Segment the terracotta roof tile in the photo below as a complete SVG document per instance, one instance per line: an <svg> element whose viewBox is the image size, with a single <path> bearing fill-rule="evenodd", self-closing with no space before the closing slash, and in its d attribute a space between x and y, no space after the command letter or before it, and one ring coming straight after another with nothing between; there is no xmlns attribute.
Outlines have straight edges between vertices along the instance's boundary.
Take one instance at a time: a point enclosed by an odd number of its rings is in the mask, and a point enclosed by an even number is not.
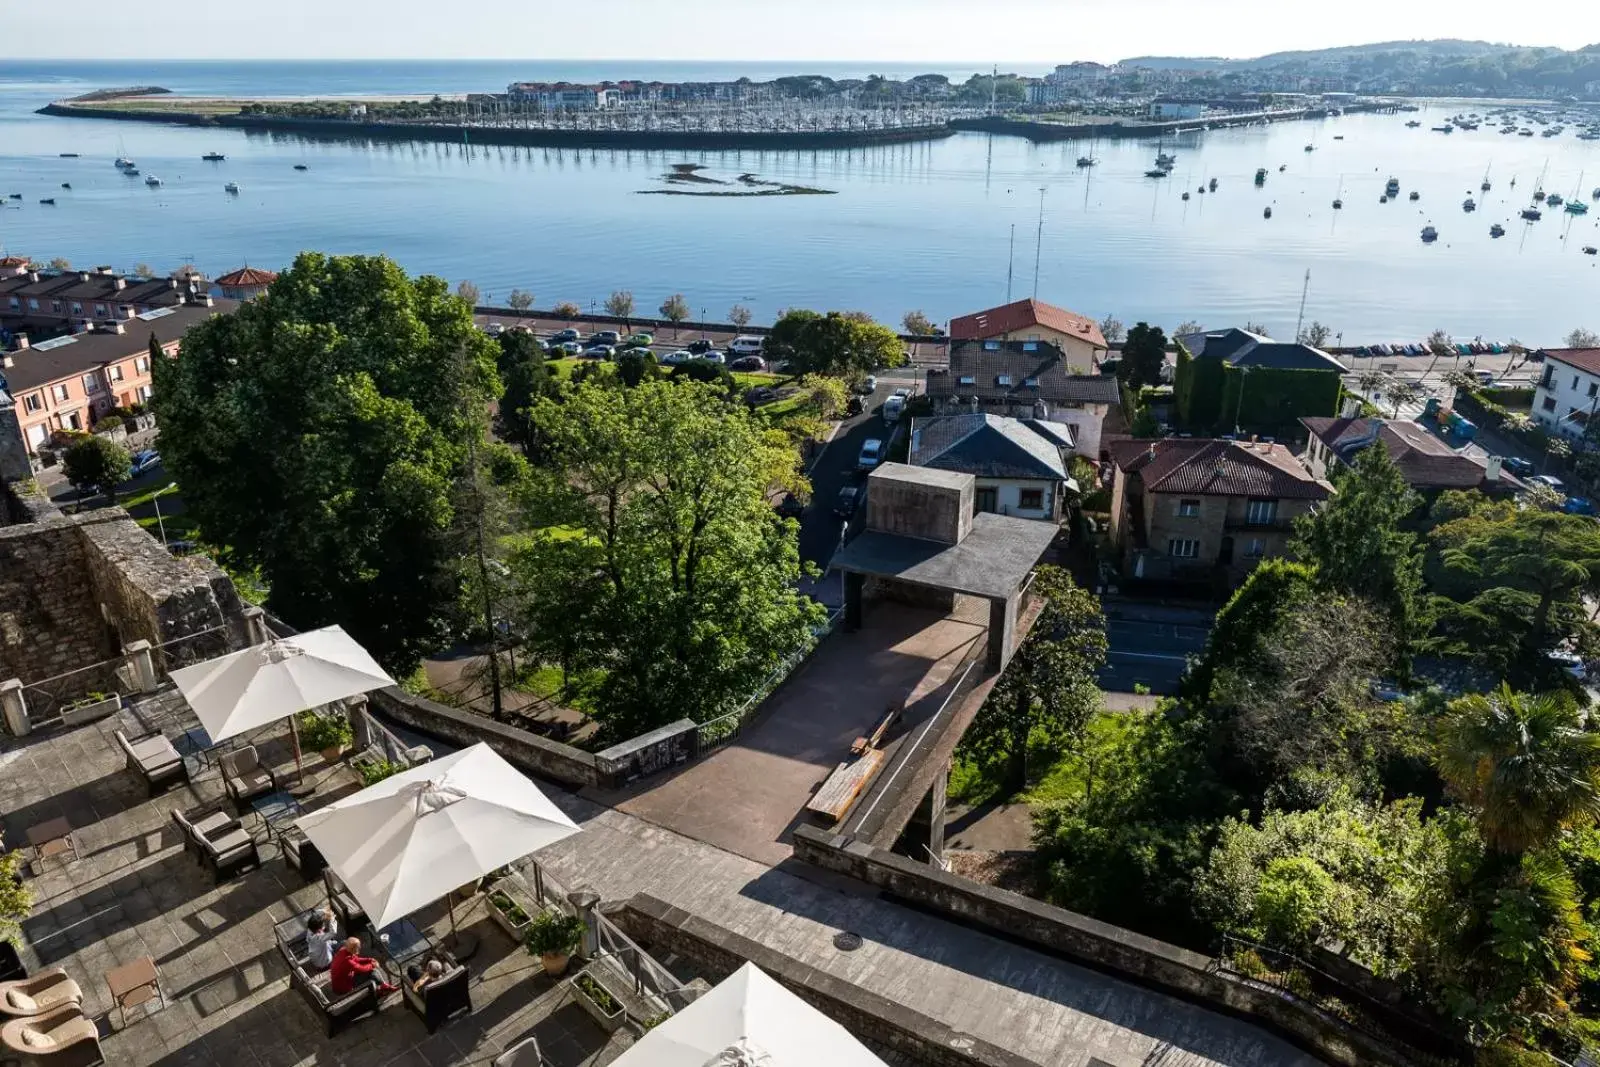
<svg viewBox="0 0 1600 1067"><path fill-rule="evenodd" d="M1544 349L1540 350L1547 360L1553 360L1592 374L1600 375L1600 348L1562 348L1558 349Z"/></svg>
<svg viewBox="0 0 1600 1067"><path fill-rule="evenodd" d="M1156 440L1121 440L1110 445L1113 459L1124 473L1139 473L1148 492L1322 500L1332 495L1331 485L1313 478L1282 444L1252 443L1212 439L1167 438Z"/></svg>
<svg viewBox="0 0 1600 1067"><path fill-rule="evenodd" d="M246 266L215 279L215 284L220 287L231 288L257 287L270 285L278 275L274 272Z"/></svg>
<svg viewBox="0 0 1600 1067"><path fill-rule="evenodd" d="M1408 484L1417 489L1479 488L1484 484L1486 465L1458 452L1416 423L1403 420L1359 418L1306 417L1300 420L1310 433L1332 449L1348 464L1355 454L1375 441L1381 441ZM1501 479L1509 489L1521 484L1509 471L1502 470Z"/></svg>
<svg viewBox="0 0 1600 1067"><path fill-rule="evenodd" d="M1031 299L1026 299L953 319L950 324L951 340L972 340L997 338L1038 326L1077 337L1099 348L1107 348L1107 343L1098 325L1094 320L1070 311Z"/></svg>

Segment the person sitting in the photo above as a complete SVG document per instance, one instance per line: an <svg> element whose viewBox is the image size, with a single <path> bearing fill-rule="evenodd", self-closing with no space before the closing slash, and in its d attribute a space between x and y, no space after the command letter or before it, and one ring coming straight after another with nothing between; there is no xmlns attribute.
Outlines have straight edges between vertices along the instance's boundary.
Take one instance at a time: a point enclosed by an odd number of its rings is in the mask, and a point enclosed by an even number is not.
<svg viewBox="0 0 1600 1067"><path fill-rule="evenodd" d="M338 938L337 921L330 907L312 914L307 922L306 947L310 965L313 970L320 971L330 968Z"/></svg>
<svg viewBox="0 0 1600 1067"><path fill-rule="evenodd" d="M430 983L444 976L446 969L444 963L436 958L431 958L420 968L414 964L407 967L406 976L411 983L411 988L414 993L420 993Z"/></svg>
<svg viewBox="0 0 1600 1067"><path fill-rule="evenodd" d="M334 955L330 965L330 990L338 997L354 991L359 983L374 984L380 997L396 991L400 987L385 980L377 960L359 955L361 946L359 938L352 936L346 939Z"/></svg>

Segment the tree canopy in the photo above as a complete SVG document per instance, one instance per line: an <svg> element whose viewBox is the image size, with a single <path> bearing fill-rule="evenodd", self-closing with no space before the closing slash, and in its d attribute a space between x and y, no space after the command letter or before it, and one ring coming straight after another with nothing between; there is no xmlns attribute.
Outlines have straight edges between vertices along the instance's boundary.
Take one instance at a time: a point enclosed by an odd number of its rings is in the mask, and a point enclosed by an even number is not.
<svg viewBox="0 0 1600 1067"><path fill-rule="evenodd" d="M1160 385L1167 341L1164 331L1158 326L1153 326L1141 321L1130 329L1121 350L1121 361L1118 368L1118 377L1135 391L1145 386Z"/></svg>
<svg viewBox="0 0 1600 1067"><path fill-rule="evenodd" d="M438 642L443 614L454 602L451 490L464 464L469 442L484 433L486 403L497 391L494 342L474 327L470 306L436 277L411 278L385 257L302 255L256 301L190 328L179 359L156 361L153 407L161 421L163 461L184 486L185 507L228 562L259 570L272 589L268 606L301 629L339 622L394 673L407 672Z"/></svg>
<svg viewBox="0 0 1600 1067"><path fill-rule="evenodd" d="M786 312L775 324L766 342L766 354L772 360L789 360L791 372L842 375L871 372L881 368L900 366L905 360L905 352L897 334L889 328L868 320L856 313L830 312L825 315L810 310L799 309Z"/></svg>
<svg viewBox="0 0 1600 1067"><path fill-rule="evenodd" d="M126 449L103 434L91 434L72 443L67 449L63 459L63 472L71 485L81 492L93 489L103 491L113 488L128 479L131 473L131 457Z"/></svg>

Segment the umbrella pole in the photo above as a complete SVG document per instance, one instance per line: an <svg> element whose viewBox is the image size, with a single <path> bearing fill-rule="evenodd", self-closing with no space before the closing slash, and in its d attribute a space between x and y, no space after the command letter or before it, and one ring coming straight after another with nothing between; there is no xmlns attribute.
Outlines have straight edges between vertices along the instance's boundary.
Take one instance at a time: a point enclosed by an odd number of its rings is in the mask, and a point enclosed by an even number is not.
<svg viewBox="0 0 1600 1067"><path fill-rule="evenodd" d="M462 934L458 931L454 907L454 890L447 898L447 908L450 920L451 932L445 943L447 951L459 962L468 959L476 952L479 943L477 936L471 933Z"/></svg>
<svg viewBox="0 0 1600 1067"><path fill-rule="evenodd" d="M291 725L291 734L297 774L297 784L292 793L303 795L308 791L304 776L302 755L298 731L298 714L291 714L289 718Z"/></svg>

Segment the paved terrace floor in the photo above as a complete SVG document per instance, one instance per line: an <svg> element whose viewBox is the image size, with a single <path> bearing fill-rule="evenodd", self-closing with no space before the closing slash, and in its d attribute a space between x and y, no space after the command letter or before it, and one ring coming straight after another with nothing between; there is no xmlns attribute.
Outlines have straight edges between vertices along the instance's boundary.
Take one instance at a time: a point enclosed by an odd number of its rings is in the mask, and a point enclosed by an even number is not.
<svg viewBox="0 0 1600 1067"><path fill-rule="evenodd" d="M648 780L626 791L592 791L591 799L771 866L791 857L793 828L804 818L803 807L840 761L848 757L852 740L870 733L891 702L906 701L906 712L886 748L891 756L920 723L938 712L968 655L982 652L988 621L988 602L961 596L954 614L883 601L871 604L859 631L831 636L770 701L759 719L730 744L670 777Z"/></svg>
<svg viewBox="0 0 1600 1067"><path fill-rule="evenodd" d="M627 1039L608 1039L531 957L489 922L481 906L459 910L458 921L483 939L471 962L473 1015L449 1022L431 1037L415 1014L392 995L379 1015L358 1021L330 1040L320 1017L293 988L274 942L273 924L323 901L321 884L308 885L273 847L262 847L264 866L219 885L186 854L169 813L220 798L223 791L215 769L152 800L125 766L113 730L162 726L169 737L194 724L180 698L165 695L97 724L4 742L0 750L0 810L7 843L18 845L29 827L64 814L75 826L80 859L67 865L51 865L31 882L37 905L24 926L30 970L62 965L85 991L84 1011L98 1022L107 1063L119 1067L226 1064L230 1067L384 1067L485 1065L506 1046L531 1033L538 1036L544 1054L561 1067L608 1063ZM114 1024L103 974L146 954L156 960L169 1004L147 1015L135 1007L125 1025ZM309 808L359 788L359 780L345 767L329 771L313 756L307 774L321 780ZM286 747L278 742L265 748L292 772ZM437 932L445 916L438 910L427 915Z"/></svg>

